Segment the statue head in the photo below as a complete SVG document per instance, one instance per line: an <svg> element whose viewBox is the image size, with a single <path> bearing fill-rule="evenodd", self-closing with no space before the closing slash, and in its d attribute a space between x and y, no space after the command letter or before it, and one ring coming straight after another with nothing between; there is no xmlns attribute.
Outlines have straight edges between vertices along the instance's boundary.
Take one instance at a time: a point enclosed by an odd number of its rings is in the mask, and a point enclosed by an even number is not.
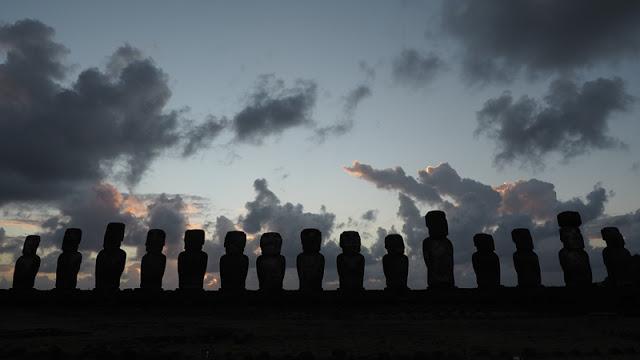
<svg viewBox="0 0 640 360"><path fill-rule="evenodd" d="M103 246L106 249L115 249L120 248L122 242L124 238L125 224L116 222L112 222L107 225L104 237L104 241Z"/></svg>
<svg viewBox="0 0 640 360"><path fill-rule="evenodd" d="M25 256L35 256L37 250L40 243L40 236L36 235L28 235L25 239L25 241L23 247L22 254Z"/></svg>
<svg viewBox="0 0 640 360"><path fill-rule="evenodd" d="M165 245L166 234L163 230L159 229L150 229L147 234L147 236L145 244L147 253L161 253Z"/></svg>
<svg viewBox="0 0 640 360"><path fill-rule="evenodd" d="M82 238L82 233L81 229L77 228L67 228L64 235L62 244L62 248L63 252L77 252Z"/></svg>
<svg viewBox="0 0 640 360"><path fill-rule="evenodd" d="M405 248L402 236L398 234L390 234L385 237L385 248L389 254L398 255L404 254Z"/></svg>
<svg viewBox="0 0 640 360"><path fill-rule="evenodd" d="M605 227L601 229L602 238L606 243L608 247L620 248L624 247L625 243L623 236L617 227Z"/></svg>
<svg viewBox="0 0 640 360"><path fill-rule="evenodd" d="M302 230L300 235L302 244L303 252L308 253L316 253L320 252L321 247L322 237L321 233L318 229L312 228L307 228Z"/></svg>
<svg viewBox="0 0 640 360"><path fill-rule="evenodd" d="M361 241L359 233L356 231L343 231L340 236L339 245L342 249L344 253L354 254L355 253L360 253L361 247Z"/></svg>
<svg viewBox="0 0 640 360"><path fill-rule="evenodd" d="M200 229L192 229L187 231L186 229L184 239L185 247L184 247L186 251L201 251L204 245L205 239L205 234L204 230Z"/></svg>
<svg viewBox="0 0 640 360"><path fill-rule="evenodd" d="M479 252L494 252L495 248L494 240L492 235L484 233L478 233L473 236L474 245Z"/></svg>
<svg viewBox="0 0 640 360"><path fill-rule="evenodd" d="M560 239L566 249L584 249L585 246L583 237L579 228L577 227L561 227L559 231L560 233Z"/></svg>
<svg viewBox="0 0 640 360"><path fill-rule="evenodd" d="M575 211L565 211L557 214L557 222L560 227L579 227L582 223L581 218L579 213Z"/></svg>
<svg viewBox="0 0 640 360"><path fill-rule="evenodd" d="M430 211L425 215L426 226L428 227L430 237L446 237L448 234L448 224L445 212L438 210Z"/></svg>
<svg viewBox="0 0 640 360"><path fill-rule="evenodd" d="M224 241L224 246L227 254L232 255L238 255L243 254L246 244L246 234L242 231L230 231L226 233Z"/></svg>
<svg viewBox="0 0 640 360"><path fill-rule="evenodd" d="M517 228L511 231L511 235L512 239L516 246L516 249L522 251L532 251L534 248L533 240L529 229L525 228Z"/></svg>
<svg viewBox="0 0 640 360"><path fill-rule="evenodd" d="M262 255L279 255L281 251L282 243L282 238L280 234L276 232L266 232L261 235L260 242L260 246Z"/></svg>

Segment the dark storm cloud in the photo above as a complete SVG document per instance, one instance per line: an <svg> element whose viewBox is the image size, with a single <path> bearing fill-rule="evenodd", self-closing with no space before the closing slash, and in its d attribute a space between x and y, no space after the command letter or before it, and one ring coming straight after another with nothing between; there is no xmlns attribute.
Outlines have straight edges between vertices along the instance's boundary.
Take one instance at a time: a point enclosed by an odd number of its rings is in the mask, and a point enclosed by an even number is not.
<svg viewBox="0 0 640 360"><path fill-rule="evenodd" d="M329 239L334 227L335 215L322 208L319 213L306 212L302 204L294 204L289 202L282 204L280 200L269 188L266 179L258 179L253 182L256 193L255 200L246 203L245 207L247 211L245 215L240 217L239 222L244 231L250 234L260 235L261 232L272 231L279 232L283 238L282 254L286 256L288 262L287 267L295 266L293 260L301 250L300 237L300 231L305 228L316 228L320 230L325 240Z"/></svg>
<svg viewBox="0 0 640 360"><path fill-rule="evenodd" d="M399 191L399 205L398 216L403 222L402 232L408 247L413 249L409 254L416 266L422 266L419 258L422 240L426 237L427 231L423 216L413 199L445 211L449 222L449 237L454 245L454 256L461 285L474 286L473 273L467 271L470 265L471 254L475 251L472 240L474 234L480 232L495 234L497 253L510 264L509 259L514 249L509 232L516 227L526 227L532 230L541 259L547 266L549 281L557 283L561 280L558 276L557 253L560 247L555 216L559 212L567 210L580 211L585 224L605 218L604 206L609 196L605 189L598 185L583 198L577 198L561 201L557 197L554 185L537 179L502 184L494 188L472 179L460 177L450 165L446 163L420 170L417 177L407 176L402 168L377 170L369 165L354 162L353 166L345 169L348 173L366 180L383 189ZM414 284L422 281L421 276L414 276ZM592 231L585 236L599 236ZM432 194L425 198L424 193Z"/></svg>
<svg viewBox="0 0 640 360"><path fill-rule="evenodd" d="M47 200L60 198L80 184L93 184L111 175L121 173L129 186L137 184L152 161L167 149L177 144L180 139L180 112L166 111L165 107L171 95L165 73L149 58L143 58L138 51L127 45L117 50L111 58L107 72L94 68L83 70L67 89L58 82L67 78L67 70L62 61L67 50L53 40L54 29L34 20L24 20L0 27L0 48L7 58L0 66L0 161L2 165L0 184L4 191L0 197L0 202L27 200Z"/></svg>
<svg viewBox="0 0 640 360"><path fill-rule="evenodd" d="M571 0L565 1L543 0L539 1L523 0L508 1L502 0L479 1L467 0L444 1L442 22L446 32L462 44L464 71L473 81L510 80L519 70L524 70L530 75L562 73L603 63L615 63L621 60L636 57L640 52L640 5L637 1L615 0L605 2L597 0Z"/></svg>
<svg viewBox="0 0 640 360"><path fill-rule="evenodd" d="M606 79L600 78L580 85L571 80L559 79L552 82L544 100L540 101L524 96L515 101L508 91L499 97L488 100L477 114L478 125L475 134L484 134L496 142L497 152L494 158L494 163L501 166L515 162L519 162L524 165L543 166L543 158L552 153L558 153L566 160L593 150L625 147L622 142L608 134L610 121L614 113L625 111L635 99L626 92L623 81L619 78Z"/></svg>
<svg viewBox="0 0 640 360"><path fill-rule="evenodd" d="M258 80L255 88L249 96L246 106L233 117L231 125L237 141L258 144L262 144L267 137L280 134L290 128L312 124L311 112L316 103L317 93L317 84L310 80L297 80L293 87L286 87L284 81L272 75L261 75Z"/></svg>
<svg viewBox="0 0 640 360"><path fill-rule="evenodd" d="M0 54L5 55L0 72L0 187L4 190L0 196L0 204L12 201L59 201L79 188L87 188L111 178L123 179L130 188L138 183L153 161L165 152L182 147L182 156L188 156L208 147L227 125L227 120L210 117L200 124L183 118L183 111L167 110L166 106L171 96L167 76L150 58L146 57L137 49L127 44L117 49L110 57L105 69L89 68L81 71L76 79L71 79L63 58L69 51L54 40L54 29L36 20L23 20L12 24L0 26Z"/></svg>
<svg viewBox="0 0 640 360"><path fill-rule="evenodd" d="M435 54L431 53L424 55L420 53L415 49L405 49L393 60L392 67L392 74L394 81L400 84L416 88L421 88L431 83L437 74L445 68L445 64L443 60Z"/></svg>

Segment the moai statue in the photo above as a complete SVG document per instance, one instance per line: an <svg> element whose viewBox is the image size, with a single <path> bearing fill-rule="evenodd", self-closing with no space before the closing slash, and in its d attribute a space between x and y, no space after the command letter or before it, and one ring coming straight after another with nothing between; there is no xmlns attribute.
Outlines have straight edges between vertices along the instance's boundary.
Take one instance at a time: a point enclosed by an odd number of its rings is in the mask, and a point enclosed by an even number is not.
<svg viewBox="0 0 640 360"><path fill-rule="evenodd" d="M256 265L259 284L259 290L264 291L275 292L283 290L283 282L286 265L286 261L285 257L281 255L282 239L281 235L276 232L267 232L261 235L260 241L261 255L257 257Z"/></svg>
<svg viewBox="0 0 640 360"><path fill-rule="evenodd" d="M82 236L82 232L81 229L75 228L67 228L65 232L62 244L62 252L59 256L57 262L55 288L61 290L72 290L77 288L77 277L82 261L82 254L78 251Z"/></svg>
<svg viewBox="0 0 640 360"><path fill-rule="evenodd" d="M437 210L428 212L425 217L426 222L429 232L429 236L423 242L423 256L428 272L427 280L429 288L454 288L453 259L453 246L451 242L447 237L448 233L448 225L445 213Z"/></svg>
<svg viewBox="0 0 640 360"><path fill-rule="evenodd" d="M603 239L607 245L602 252L604 263L606 267L608 275L604 283L610 286L627 286L632 284L631 264L632 258L630 253L625 247L625 242L623 237L617 227L606 227L601 229L601 234Z"/></svg>
<svg viewBox="0 0 640 360"><path fill-rule="evenodd" d="M245 290L246 279L248 271L249 261L248 257L243 253L246 245L246 234L241 231L230 231L226 233L224 241L225 253L220 260L220 269L221 285L220 290L227 292L241 292Z"/></svg>
<svg viewBox="0 0 640 360"><path fill-rule="evenodd" d="M203 283L206 271L208 259L208 255L202 250L205 240L205 234L204 230L199 229L185 230L184 242L185 244L184 251L179 254L178 261L179 289L184 290L203 290Z"/></svg>
<svg viewBox="0 0 640 360"><path fill-rule="evenodd" d="M518 283L518 287L523 288L537 288L541 286L541 274L538 256L533 250L534 248L532 236L527 228L517 228L512 231L511 234L512 239L516 246L516 252L514 252L513 257L514 267L517 273Z"/></svg>
<svg viewBox="0 0 640 360"><path fill-rule="evenodd" d="M120 279L125 267L126 257L126 252L120 248L122 242L124 238L125 224L121 223L109 223L105 232L103 245L103 249L99 252L96 259L95 278L95 287L99 290L118 290L120 286Z"/></svg>
<svg viewBox="0 0 640 360"><path fill-rule="evenodd" d="M589 287L592 283L592 273L588 255L584 249L584 241L579 227L581 224L581 218L579 212L569 211L558 213L557 220L560 227L559 233L563 246L559 253L559 260L564 273L564 279L567 287Z"/></svg>
<svg viewBox="0 0 640 360"><path fill-rule="evenodd" d="M408 257L404 254L405 248L402 236L398 234L390 234L385 237L385 249L387 250L387 254L383 256L383 270L386 280L386 286L385 290L393 292L403 292L408 290L407 284L408 272Z"/></svg>
<svg viewBox="0 0 640 360"><path fill-rule="evenodd" d="M322 238L321 232L317 229L311 228L307 228L302 231L300 236L303 250L296 258L296 264L299 281L299 289L303 292L318 292L322 291L322 283L324 272L325 260L324 256L320 253Z"/></svg>
<svg viewBox="0 0 640 360"><path fill-rule="evenodd" d="M162 281L166 266L166 256L162 253L166 240L166 235L164 231L160 229L150 229L147 234L145 245L146 249L146 253L142 258L141 263L140 288L147 290L162 290Z"/></svg>
<svg viewBox="0 0 640 360"><path fill-rule="evenodd" d="M478 289L490 289L500 287L500 266L499 259L495 251L495 246L493 237L491 235L483 233L474 234L473 241L477 250L472 256L472 263L474 271L476 275Z"/></svg>
<svg viewBox="0 0 640 360"><path fill-rule="evenodd" d="M13 277L13 289L24 290L33 288L36 276L40 266L40 257L36 254L40 241L40 236L34 235L28 235L25 240L23 247L22 254L17 260L15 266Z"/></svg>
<svg viewBox="0 0 640 360"><path fill-rule="evenodd" d="M635 254L632 256L630 270L633 283L635 287L640 287L640 254Z"/></svg>
<svg viewBox="0 0 640 360"><path fill-rule="evenodd" d="M358 292L364 290L363 284L364 280L365 261L364 256L360 254L361 248L361 240L358 231L345 231L341 233L339 244L342 249L342 253L337 256L337 269L339 277L339 290L345 292Z"/></svg>

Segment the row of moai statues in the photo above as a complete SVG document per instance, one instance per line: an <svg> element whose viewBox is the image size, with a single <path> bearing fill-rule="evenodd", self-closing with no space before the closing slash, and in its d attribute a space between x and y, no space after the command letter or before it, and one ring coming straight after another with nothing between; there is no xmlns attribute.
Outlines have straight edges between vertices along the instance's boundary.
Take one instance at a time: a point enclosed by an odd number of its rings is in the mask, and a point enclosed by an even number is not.
<svg viewBox="0 0 640 360"><path fill-rule="evenodd" d="M454 273L453 246L448 237L448 225L445 213L441 211L429 211L425 217L429 235L423 242L423 255L427 271L428 288L455 288ZM589 259L580 229L582 222L578 212L567 211L557 215L560 237L563 247L558 254L567 287L577 288L591 286L593 281ZM619 287L637 284L640 256L632 256L626 248L623 236L616 227L605 227L600 231L606 246L602 253L608 275L604 284ZM105 232L103 248L97 255L95 273L95 289L100 290L117 290L120 286L120 279L125 268L126 252L121 247L125 231L124 223L109 223ZM186 230L184 238L184 250L178 257L179 290L202 290L209 256L202 250L206 240L204 230ZM318 229L304 229L301 233L302 252L295 258L301 292L321 292L326 260L321 253L322 235ZM224 240L225 253L220 259L221 290L229 292L244 291L249 267L249 258L245 255L246 235L243 231L229 231ZM340 290L347 292L364 291L365 258L361 253L361 238L357 231L343 231L340 236L339 246L343 249L336 259ZM281 254L282 236L275 232L262 233L259 243L262 252L256 261L259 289L266 292L282 291L287 259ZM539 261L534 249L533 239L528 229L520 228L512 231L511 236L516 248L513 258L519 288L542 287ZM166 239L165 231L151 228L146 237L146 253L141 259L140 288L148 290L161 290L167 257L162 253ZM488 289L500 287L500 260L496 253L493 235L478 233L472 239L477 250L472 256L472 263L479 288ZM386 254L381 261L388 291L402 292L408 290L407 282L409 265L402 236L390 233L385 239ZM82 256L78 250L82 235L81 229L71 228L66 230L57 264L56 289L75 289ZM13 284L14 289L32 289L41 262L36 253L40 240L39 236L29 235L24 242L23 255L16 261Z"/></svg>

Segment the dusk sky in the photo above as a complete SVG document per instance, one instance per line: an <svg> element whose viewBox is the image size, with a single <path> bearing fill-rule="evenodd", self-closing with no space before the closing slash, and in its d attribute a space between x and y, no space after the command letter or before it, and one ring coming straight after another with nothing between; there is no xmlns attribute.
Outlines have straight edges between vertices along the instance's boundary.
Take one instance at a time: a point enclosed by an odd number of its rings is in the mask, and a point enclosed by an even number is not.
<svg viewBox="0 0 640 360"><path fill-rule="evenodd" d="M0 22L0 288L10 288L14 262L28 233L43 236L38 253L43 260L35 286L41 289L52 288L63 231L68 227L83 228L80 288L93 288L93 266L108 221L121 221L128 225L124 244L128 261L122 288L139 286L139 265L148 228L163 228L167 233L165 288L177 287L176 257L183 247L184 229L205 228L209 258L206 289L218 288L218 259L224 252L221 241L228 230L243 229L252 241L265 231L280 231L287 263L285 288L296 289L295 257L301 250L299 232L307 226L322 230L326 261L325 288L336 288L335 256L340 252L336 242L342 230L358 230L362 237L367 267L365 288L384 288L381 260L386 233L402 234L410 260L409 287L427 287L421 244L427 233L423 217L430 209L446 210L455 254L457 286L476 286L470 263L475 232L493 233L501 263L503 285L515 285L510 230L517 227L531 228L546 285L562 285L556 213L566 210L580 211L595 281L605 279L599 228L618 225L632 254L640 252L640 20L640 2L620 0L516 1L220 1L50 2L22 0L3 2ZM249 241L245 252L250 255L249 288L256 289L255 262L257 242Z"/></svg>

